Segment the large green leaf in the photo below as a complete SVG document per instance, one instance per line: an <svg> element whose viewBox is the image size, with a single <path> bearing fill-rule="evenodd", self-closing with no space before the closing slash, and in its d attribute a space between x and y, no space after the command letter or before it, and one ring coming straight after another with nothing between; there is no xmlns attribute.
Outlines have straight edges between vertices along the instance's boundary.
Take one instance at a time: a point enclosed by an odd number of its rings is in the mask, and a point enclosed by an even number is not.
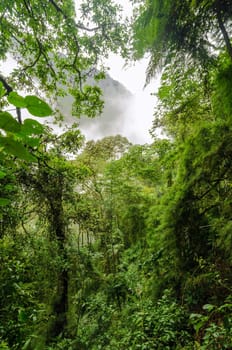
<svg viewBox="0 0 232 350"><path fill-rule="evenodd" d="M18 158L31 162L36 161L36 158L27 150L23 144L18 141L17 141L10 137L4 137L0 136L0 146L2 146L3 147L5 152L11 155L13 155L17 157Z"/></svg>
<svg viewBox="0 0 232 350"><path fill-rule="evenodd" d="M40 141L41 140L37 137L31 137L26 136L24 139L26 145L33 148L37 147L35 148L39 147Z"/></svg>
<svg viewBox="0 0 232 350"><path fill-rule="evenodd" d="M51 115L53 111L52 110L48 104L40 99L36 96L26 96L25 99L26 103L26 107L29 112L33 115L39 117L46 117Z"/></svg>
<svg viewBox="0 0 232 350"><path fill-rule="evenodd" d="M20 125L13 117L10 113L6 112L0 112L0 129L2 129L9 132L19 132L21 127L20 126Z"/></svg>
<svg viewBox="0 0 232 350"><path fill-rule="evenodd" d="M44 126L37 121L32 119L26 119L22 125L21 129L23 134L28 135L33 135L31 134L38 135L42 134L44 130Z"/></svg>
<svg viewBox="0 0 232 350"><path fill-rule="evenodd" d="M27 106L27 102L26 104L25 98L17 94L19 93L15 92L11 92L8 97L8 102L12 104L17 107L22 108L28 107Z"/></svg>

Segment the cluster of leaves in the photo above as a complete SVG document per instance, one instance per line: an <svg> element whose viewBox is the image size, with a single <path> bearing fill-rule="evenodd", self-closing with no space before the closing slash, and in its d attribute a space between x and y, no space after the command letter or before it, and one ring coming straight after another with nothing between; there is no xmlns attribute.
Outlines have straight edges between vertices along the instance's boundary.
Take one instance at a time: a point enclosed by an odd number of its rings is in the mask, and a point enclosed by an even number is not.
<svg viewBox="0 0 232 350"><path fill-rule="evenodd" d="M0 129L2 130L0 138L0 144L2 148L2 151L26 161L36 161L36 159L30 151L29 148L32 150L38 147L40 142L39 136L44 132L44 127L34 119L28 118L23 121L21 119L21 108L26 109L32 116L41 117L46 117L51 115L52 111L48 104L36 96L30 95L23 97L14 92L10 92L7 97L8 103L19 109L20 117L18 121L8 112L3 109L0 113ZM0 81L0 97L3 98L6 92L2 83Z"/></svg>

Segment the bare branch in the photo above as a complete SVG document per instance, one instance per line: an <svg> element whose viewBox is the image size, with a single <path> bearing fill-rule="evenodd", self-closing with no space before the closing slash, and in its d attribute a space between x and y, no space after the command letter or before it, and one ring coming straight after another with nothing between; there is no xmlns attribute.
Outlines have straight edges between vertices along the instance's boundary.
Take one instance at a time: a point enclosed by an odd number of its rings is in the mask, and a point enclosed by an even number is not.
<svg viewBox="0 0 232 350"><path fill-rule="evenodd" d="M75 26L80 29L90 32L96 31L100 29L100 26L95 27L91 28L89 28L84 26L79 23L76 23L75 21Z"/></svg>

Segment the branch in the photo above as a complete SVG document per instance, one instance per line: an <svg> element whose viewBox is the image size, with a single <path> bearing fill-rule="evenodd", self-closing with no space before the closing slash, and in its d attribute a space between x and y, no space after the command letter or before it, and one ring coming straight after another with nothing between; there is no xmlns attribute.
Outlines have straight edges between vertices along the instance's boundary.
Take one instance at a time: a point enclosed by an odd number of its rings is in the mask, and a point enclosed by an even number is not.
<svg viewBox="0 0 232 350"><path fill-rule="evenodd" d="M89 28L75 22L75 26L79 29L84 30L90 32L96 31L100 29L100 26L94 27L93 28Z"/></svg>
<svg viewBox="0 0 232 350"><path fill-rule="evenodd" d="M29 4L27 4L26 0L23 0L25 6L29 14L34 18L35 18L32 7L29 1Z"/></svg>
<svg viewBox="0 0 232 350"><path fill-rule="evenodd" d="M17 117L19 124L22 124L22 122L21 109L18 107L16 107L16 111Z"/></svg>
<svg viewBox="0 0 232 350"><path fill-rule="evenodd" d="M42 45L40 41L39 41L37 37L36 36L36 40L38 45L39 50L37 56L34 61L23 68L23 71L25 71L30 68L32 68L36 65L40 58L43 52L42 51Z"/></svg>
<svg viewBox="0 0 232 350"><path fill-rule="evenodd" d="M229 170L229 168L225 168L227 169L224 169L220 177L215 179L211 181L209 181L209 183L210 187L202 194L199 196L195 196L196 200L202 200L206 195L207 197L207 194L211 192L211 190L215 189L215 186L221 182L225 180L226 180L226 174Z"/></svg>
<svg viewBox="0 0 232 350"><path fill-rule="evenodd" d="M42 50L42 54L46 62L48 67L49 67L51 71L51 75L54 77L56 77L57 74L56 73L51 63L50 63L48 58L45 52L43 51Z"/></svg>
<svg viewBox="0 0 232 350"><path fill-rule="evenodd" d="M29 233L25 227L23 220L21 220L21 225L23 229L23 230L28 237L29 237Z"/></svg>
<svg viewBox="0 0 232 350"><path fill-rule="evenodd" d="M72 20L73 23L77 28L78 26L74 20L66 15L60 7L56 4L54 0L49 0L50 3L54 6L57 11L57 12L61 13L63 17L67 23L67 24L70 28L70 21ZM74 33L73 35L74 39L77 51L76 50L76 55L74 59L73 66L76 62L78 53L80 52L80 46L77 38ZM95 29L91 29L91 31L93 30ZM83 27L82 29L84 29Z"/></svg>
<svg viewBox="0 0 232 350"><path fill-rule="evenodd" d="M57 12L61 13L64 18L66 21L70 21L70 19L57 4L54 0L49 0L49 1L57 11ZM76 27L76 28L90 32L96 31L96 30L100 29L99 25L98 27L89 28L82 25L78 23L76 23L73 19L73 23Z"/></svg>
<svg viewBox="0 0 232 350"><path fill-rule="evenodd" d="M13 91L12 87L7 83L5 78L0 74L0 80L3 84L4 87L6 91L6 94L3 96L7 95L11 94L9 93Z"/></svg>
<svg viewBox="0 0 232 350"><path fill-rule="evenodd" d="M8 96L13 90L11 86L7 83L6 79L0 74L0 80L3 84L4 88L5 88L6 92L4 96ZM16 111L17 117L19 123L22 124L21 109L18 107L16 107Z"/></svg>
<svg viewBox="0 0 232 350"><path fill-rule="evenodd" d="M215 204L210 205L212 206L206 207L202 212L201 210L199 214L202 216L205 215L208 211L214 208L218 207L219 204L217 203ZM202 228L203 227L204 228L208 226L213 226L211 225L207 225L200 227Z"/></svg>

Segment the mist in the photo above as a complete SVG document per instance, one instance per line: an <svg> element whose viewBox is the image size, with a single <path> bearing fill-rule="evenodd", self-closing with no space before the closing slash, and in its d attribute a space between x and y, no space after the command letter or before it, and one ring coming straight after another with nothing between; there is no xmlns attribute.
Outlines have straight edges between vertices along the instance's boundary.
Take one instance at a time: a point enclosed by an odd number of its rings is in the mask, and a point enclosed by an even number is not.
<svg viewBox="0 0 232 350"><path fill-rule="evenodd" d="M128 138L129 141L135 144L142 144L152 142L149 132L152 124L153 114L153 110L155 102L155 98L142 91L137 93L133 94L122 84L116 80L112 79L109 75L106 75L106 79L102 80L99 85L103 92L104 106L103 113L95 118L88 118L83 116L79 119L72 117L71 108L73 99L70 95L59 99L57 108L58 107L64 117L64 122L69 126L75 122L79 124L80 129L87 140L93 139L94 140L100 139L106 136L111 136L119 134Z"/></svg>

